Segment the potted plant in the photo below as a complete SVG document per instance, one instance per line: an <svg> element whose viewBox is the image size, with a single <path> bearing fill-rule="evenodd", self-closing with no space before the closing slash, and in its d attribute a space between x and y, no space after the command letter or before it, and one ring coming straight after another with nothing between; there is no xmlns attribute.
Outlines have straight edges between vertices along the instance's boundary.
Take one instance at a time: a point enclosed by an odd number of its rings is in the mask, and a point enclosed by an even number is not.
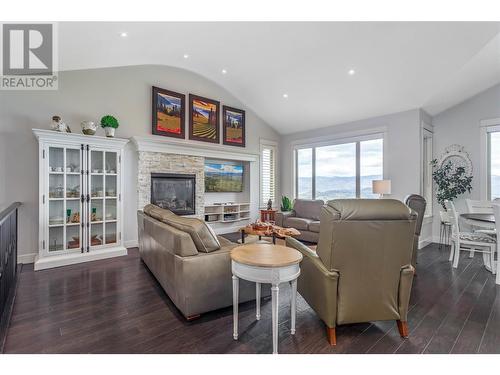
<svg viewBox="0 0 500 375"><path fill-rule="evenodd" d="M437 186L436 197L439 204L446 210L445 201L447 200L452 201L460 195L466 192L471 192L472 188L471 184L473 177L472 175L468 176L464 167L458 166L455 169L450 161L444 163L439 166L437 160L435 159L431 161L431 165L435 168L432 175L433 179Z"/></svg>
<svg viewBox="0 0 500 375"><path fill-rule="evenodd" d="M102 128L104 128L107 137L114 137L115 129L119 127L119 124L116 118L110 115L105 115L107 116L102 117L100 123Z"/></svg>
<svg viewBox="0 0 500 375"><path fill-rule="evenodd" d="M293 204L291 200L286 196L282 196L281 201L281 211L283 212L287 212L292 210L293 208Z"/></svg>

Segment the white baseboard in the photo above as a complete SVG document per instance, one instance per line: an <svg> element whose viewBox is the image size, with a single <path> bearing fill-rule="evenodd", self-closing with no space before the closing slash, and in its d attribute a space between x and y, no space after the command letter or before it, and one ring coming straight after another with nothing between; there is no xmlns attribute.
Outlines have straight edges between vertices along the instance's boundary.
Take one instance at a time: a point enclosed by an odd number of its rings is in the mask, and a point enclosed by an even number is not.
<svg viewBox="0 0 500 375"><path fill-rule="evenodd" d="M128 249L129 248L138 247L138 240L130 240L128 241L124 241L124 247Z"/></svg>
<svg viewBox="0 0 500 375"><path fill-rule="evenodd" d="M30 253L28 254L18 254L17 261L18 264L27 264L34 263L35 259L38 254L36 253Z"/></svg>
<svg viewBox="0 0 500 375"><path fill-rule="evenodd" d="M418 245L418 249L421 249L428 245L432 243L432 238L431 237L424 239L420 239Z"/></svg>

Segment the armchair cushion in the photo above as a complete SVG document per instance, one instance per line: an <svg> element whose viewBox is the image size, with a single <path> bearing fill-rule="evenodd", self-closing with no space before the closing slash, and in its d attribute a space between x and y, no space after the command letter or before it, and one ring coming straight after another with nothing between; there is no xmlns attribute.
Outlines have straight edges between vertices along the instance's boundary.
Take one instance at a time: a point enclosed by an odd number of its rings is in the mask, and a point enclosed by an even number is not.
<svg viewBox="0 0 500 375"><path fill-rule="evenodd" d="M294 211L280 211L282 212L277 212L275 217L276 219L276 223L278 226L285 227L286 223L285 225L286 220L288 217L292 217L295 215Z"/></svg>
<svg viewBox="0 0 500 375"><path fill-rule="evenodd" d="M320 232L320 221L314 221L309 224L309 231L315 232L318 233Z"/></svg>
<svg viewBox="0 0 500 375"><path fill-rule="evenodd" d="M287 227L291 227L295 228L299 230L309 230L309 224L313 222L311 219L304 218L300 217L287 217L285 221L285 226Z"/></svg>
<svg viewBox="0 0 500 375"><path fill-rule="evenodd" d="M321 208L324 204L324 200L316 200L296 199L294 202L294 206L295 216L303 218L307 218L315 221L320 219Z"/></svg>

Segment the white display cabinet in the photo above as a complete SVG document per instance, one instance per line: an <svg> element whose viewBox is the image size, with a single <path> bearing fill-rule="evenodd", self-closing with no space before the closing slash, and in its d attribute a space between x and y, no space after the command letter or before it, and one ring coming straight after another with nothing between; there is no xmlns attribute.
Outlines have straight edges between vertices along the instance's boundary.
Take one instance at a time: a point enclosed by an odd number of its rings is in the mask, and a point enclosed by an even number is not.
<svg viewBox="0 0 500 375"><path fill-rule="evenodd" d="M123 149L128 140L124 139L63 133L46 130L33 129L34 133L39 142L39 253L35 261L35 270L38 270L128 254L122 239L123 226L122 213L122 195L123 177L122 157Z"/></svg>

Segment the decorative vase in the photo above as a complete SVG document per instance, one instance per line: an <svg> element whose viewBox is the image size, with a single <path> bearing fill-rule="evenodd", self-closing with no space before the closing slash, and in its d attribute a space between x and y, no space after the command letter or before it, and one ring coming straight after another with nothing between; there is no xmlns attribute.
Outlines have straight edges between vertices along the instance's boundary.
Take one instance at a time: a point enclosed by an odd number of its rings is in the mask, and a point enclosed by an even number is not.
<svg viewBox="0 0 500 375"><path fill-rule="evenodd" d="M105 128L106 137L114 137L115 132L115 128L111 127L105 127L104 130Z"/></svg>
<svg viewBox="0 0 500 375"><path fill-rule="evenodd" d="M83 134L88 135L93 135L95 134L97 129L97 125L92 121L83 121L81 124L82 132Z"/></svg>
<svg viewBox="0 0 500 375"><path fill-rule="evenodd" d="M71 131L68 125L62 121L61 117L59 116L53 116L52 118L51 129L55 131L71 133Z"/></svg>

